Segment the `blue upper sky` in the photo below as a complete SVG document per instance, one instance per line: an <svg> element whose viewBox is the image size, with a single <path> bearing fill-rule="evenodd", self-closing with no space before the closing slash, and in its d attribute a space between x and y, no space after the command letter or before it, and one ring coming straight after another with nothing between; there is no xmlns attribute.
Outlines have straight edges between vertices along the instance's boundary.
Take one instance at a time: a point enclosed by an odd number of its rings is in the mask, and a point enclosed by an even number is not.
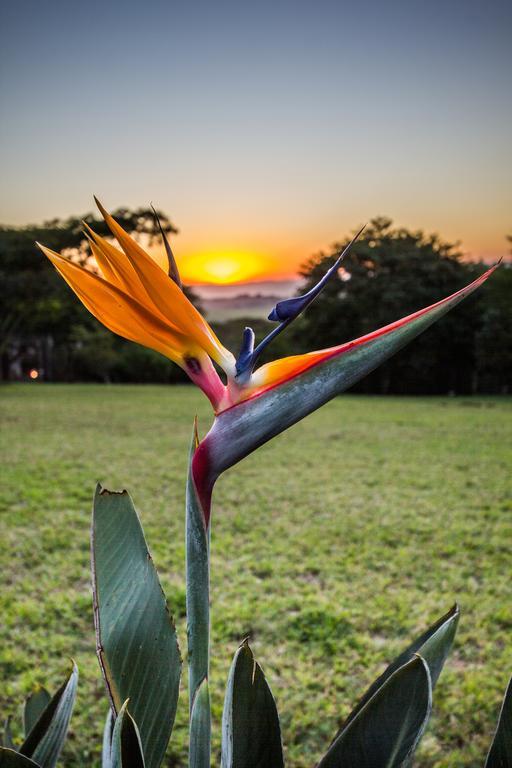
<svg viewBox="0 0 512 768"><path fill-rule="evenodd" d="M21 223L90 210L93 191L110 207L154 203L169 212L181 231L176 247L186 260L206 251L260 255L265 275L289 274L300 260L377 214L386 214L405 226L437 231L449 239L459 239L474 255L492 258L506 250L505 234L511 231L512 3L457 0L422 2L215 2L30 2L19 0L4 7L1 29L2 171L1 222Z"/></svg>

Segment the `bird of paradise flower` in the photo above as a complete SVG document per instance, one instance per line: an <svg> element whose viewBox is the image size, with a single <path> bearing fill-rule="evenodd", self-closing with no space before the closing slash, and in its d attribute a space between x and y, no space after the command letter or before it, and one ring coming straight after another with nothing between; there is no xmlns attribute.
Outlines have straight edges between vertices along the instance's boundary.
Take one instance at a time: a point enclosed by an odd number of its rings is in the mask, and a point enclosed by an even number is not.
<svg viewBox="0 0 512 768"><path fill-rule="evenodd" d="M98 235L85 223L85 232L100 272L94 272L39 244L41 249L91 313L114 333L160 352L179 365L211 401L215 418L209 431L201 441L195 426L191 452L187 493L187 609L189 648L189 678L191 717L190 740L194 743L194 723L204 723L204 711L209 716L208 674L209 668L209 550L212 489L220 474L257 448L357 382L472 293L488 279L497 266L493 266L470 284L436 303L354 340L327 349L283 358L258 366L261 353L319 294L327 282L336 277L341 261L363 230L358 232L317 285L304 295L278 302L268 318L278 324L257 346L252 328L244 329L240 352L236 357L224 347L213 330L185 295L172 249L158 220L168 262L167 272L132 238L96 200L100 211L120 248Z"/></svg>
<svg viewBox="0 0 512 768"><path fill-rule="evenodd" d="M488 279L497 265L493 266L469 285L432 305L357 339L323 350L282 358L258 367L257 362L262 352L318 295L329 280L336 276L342 260L364 229L359 231L318 284L305 295L278 302L268 318L279 325L256 346L252 328L244 329L241 349L237 357L224 347L211 327L183 292L178 269L171 247L157 217L168 260L168 273L114 220L97 199L98 207L121 250L83 224L99 270L99 274L37 243L41 249L91 313L114 333L158 351L179 365L210 400L216 417L212 429L199 448L195 476L207 517L209 513L209 495L219 474L263 443L355 383L451 309ZM224 383L214 363L225 373Z"/></svg>

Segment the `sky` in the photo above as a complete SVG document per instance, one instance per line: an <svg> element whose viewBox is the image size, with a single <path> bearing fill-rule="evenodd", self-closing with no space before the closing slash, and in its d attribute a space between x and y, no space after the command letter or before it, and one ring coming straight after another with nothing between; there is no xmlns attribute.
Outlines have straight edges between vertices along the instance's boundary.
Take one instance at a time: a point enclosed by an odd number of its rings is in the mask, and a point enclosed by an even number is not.
<svg viewBox="0 0 512 768"><path fill-rule="evenodd" d="M460 242L467 256L491 261L508 251L505 235L512 232L512 74L512 3L499 1L452 0L367 2L276 0L272 2L97 2L20 1L4 4L0 25L0 160L1 166L0 223L21 224L91 211L94 192L108 208L153 204L167 212L180 231L173 241L184 278L190 282L226 282L289 278L306 258L342 238L376 215L388 215L398 225L438 233L447 240Z"/></svg>

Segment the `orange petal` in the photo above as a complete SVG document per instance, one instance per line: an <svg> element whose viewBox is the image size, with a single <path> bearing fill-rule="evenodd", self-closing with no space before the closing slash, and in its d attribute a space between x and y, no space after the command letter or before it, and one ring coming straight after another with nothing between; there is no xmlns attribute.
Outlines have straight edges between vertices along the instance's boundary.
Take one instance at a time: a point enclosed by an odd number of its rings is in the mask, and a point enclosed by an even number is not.
<svg viewBox="0 0 512 768"><path fill-rule="evenodd" d="M98 207L111 231L123 249L148 294L160 312L183 333L193 339L215 360L222 365L232 366L233 361L232 355L222 345L206 321L174 282L155 262L130 235L125 232L122 228L104 208L99 201L95 198Z"/></svg>
<svg viewBox="0 0 512 768"><path fill-rule="evenodd" d="M304 371L327 358L331 355L342 351L342 346L283 358L267 363L255 371L251 378L250 384L247 388L247 396L245 389L241 391L241 395L240 400L244 400L248 396L253 396L255 393L280 384L298 375Z"/></svg>
<svg viewBox="0 0 512 768"><path fill-rule="evenodd" d="M100 258L102 262L107 264L114 278L106 278L149 310L153 314L159 317L163 323L172 325L178 332L182 331L175 322L169 321L158 309L150 298L139 277L125 253L97 234L84 222L92 241L91 246L95 255L98 249L101 253ZM94 243L97 249L92 248Z"/></svg>
<svg viewBox="0 0 512 768"><path fill-rule="evenodd" d="M119 279L117 274L114 270L102 251L88 235L86 235L88 238L90 247L94 257L103 277L109 282L113 284L117 284Z"/></svg>
<svg viewBox="0 0 512 768"><path fill-rule="evenodd" d="M41 249L92 314L114 333L153 349L182 365L185 357L196 356L201 353L200 348L186 337L163 323L141 304L114 285L45 247L38 244Z"/></svg>
<svg viewBox="0 0 512 768"><path fill-rule="evenodd" d="M173 316L172 321L160 311L148 294L129 258L126 254L97 234L84 222L83 222L88 231L91 242L91 247L95 256L97 251L101 251L100 257L102 264L106 262L110 268L113 279L108 281L116 285L129 295L136 299L163 323L175 329L178 334L183 332ZM168 275L164 272L167 280Z"/></svg>

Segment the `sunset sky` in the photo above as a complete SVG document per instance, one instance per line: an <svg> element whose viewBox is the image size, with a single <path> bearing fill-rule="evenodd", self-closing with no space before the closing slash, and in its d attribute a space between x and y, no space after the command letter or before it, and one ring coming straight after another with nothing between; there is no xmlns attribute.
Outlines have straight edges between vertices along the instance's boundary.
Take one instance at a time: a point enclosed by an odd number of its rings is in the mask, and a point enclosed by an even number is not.
<svg viewBox="0 0 512 768"><path fill-rule="evenodd" d="M154 204L167 212L180 231L173 243L187 281L223 282L290 277L303 260L378 214L390 216L397 224L437 232L449 240L459 240L470 256L492 260L508 251L505 235L512 232L512 98L512 3L502 1L445 0L397 2L230 2L34 2L5 3L0 34L2 121L0 125L2 182L0 222L18 224L91 211L93 192L110 208Z"/></svg>

